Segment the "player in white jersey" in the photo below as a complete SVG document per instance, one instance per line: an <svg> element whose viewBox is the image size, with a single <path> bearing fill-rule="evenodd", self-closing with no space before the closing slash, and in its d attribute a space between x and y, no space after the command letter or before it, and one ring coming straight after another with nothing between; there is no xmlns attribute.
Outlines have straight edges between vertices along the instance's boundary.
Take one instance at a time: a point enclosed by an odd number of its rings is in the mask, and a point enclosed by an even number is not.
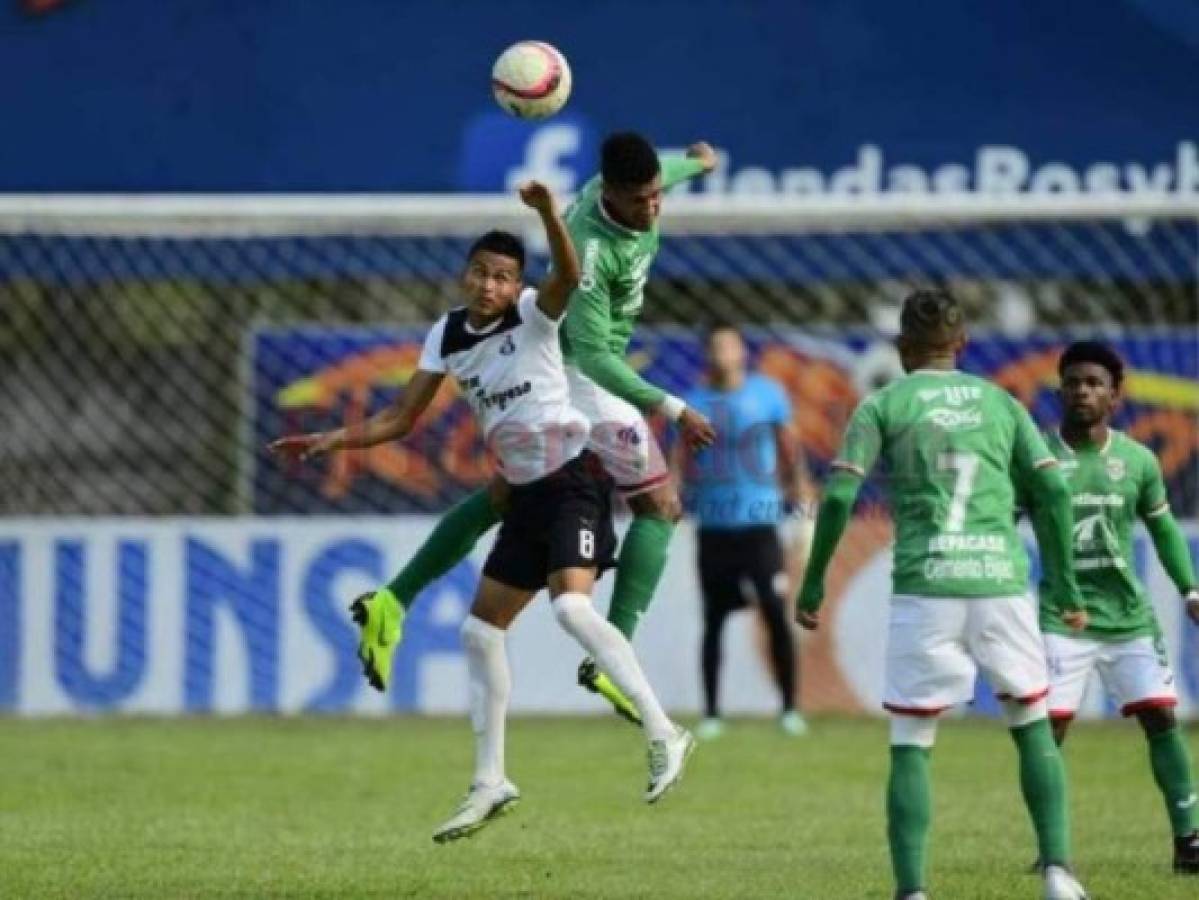
<svg viewBox="0 0 1199 900"><path fill-rule="evenodd" d="M504 774L504 735L510 680L505 644L506 628L541 588L548 586L556 619L600 665L637 708L648 740L650 777L645 799L655 803L679 778L694 743L690 734L669 720L648 683L626 638L594 610L590 595L596 578L614 563L616 540L611 517L611 479L587 446L590 423L571 403L558 332L567 302L579 279L579 261L550 191L535 181L520 188L521 200L538 212L546 231L553 265L540 290L522 289L524 247L516 236L493 230L476 241L469 252L462 286L469 302L443 316L428 333L416 373L394 405L357 427L280 439L271 446L276 452L308 457L342 448L365 447L406 436L448 375L452 375L482 425L485 439L512 491L498 537L486 563L472 608L461 630L469 670L471 719L476 738L476 766L470 790L452 817L433 833L438 843L468 836L519 801L519 792ZM394 632L394 623L381 622L382 631Z"/></svg>

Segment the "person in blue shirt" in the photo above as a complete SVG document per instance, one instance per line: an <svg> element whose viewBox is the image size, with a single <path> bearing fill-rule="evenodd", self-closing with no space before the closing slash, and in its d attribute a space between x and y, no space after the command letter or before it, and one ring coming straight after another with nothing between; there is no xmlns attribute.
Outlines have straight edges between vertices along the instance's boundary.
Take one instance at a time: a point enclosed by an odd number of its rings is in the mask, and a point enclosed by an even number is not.
<svg viewBox="0 0 1199 900"><path fill-rule="evenodd" d="M807 726L796 708L795 642L784 600L786 579L778 526L789 510L798 507L805 478L798 442L793 438L791 405L781 385L748 369L746 347L738 330L724 325L711 330L707 339L707 381L686 394L686 404L711 420L718 437L713 445L696 453L680 446L677 458L686 487L686 507L698 522L698 563L704 606L702 661L705 717L696 734L709 740L724 732L718 701L722 632L729 614L753 604L760 610L766 626L773 671L781 696L780 726L786 734L801 735Z"/></svg>

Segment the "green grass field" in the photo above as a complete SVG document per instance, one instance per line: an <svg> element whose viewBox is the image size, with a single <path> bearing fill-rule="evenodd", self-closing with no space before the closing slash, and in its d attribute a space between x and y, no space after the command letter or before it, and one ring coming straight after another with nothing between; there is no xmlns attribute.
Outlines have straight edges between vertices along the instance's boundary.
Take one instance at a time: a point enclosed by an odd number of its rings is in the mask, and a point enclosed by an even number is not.
<svg viewBox="0 0 1199 900"><path fill-rule="evenodd" d="M810 738L789 742L764 722L736 723L723 740L699 748L683 785L656 808L643 805L643 752L638 733L613 718L580 720L519 719L510 726L509 771L524 793L523 805L470 840L439 848L430 841L431 830L453 808L469 777L472 741L465 720L409 719L378 720L302 719L24 721L0 718L0 897L696 897L891 898L880 793L886 764L884 723L818 719ZM1035 854L1016 786L1014 753L1003 729L995 723L953 722L944 725L933 764L935 805L930 886L935 898L1039 898L1039 880L1023 873ZM1166 827L1136 727L1121 724L1078 727L1069 745L1078 868L1096 899L1199 897L1199 880L1170 875Z"/></svg>

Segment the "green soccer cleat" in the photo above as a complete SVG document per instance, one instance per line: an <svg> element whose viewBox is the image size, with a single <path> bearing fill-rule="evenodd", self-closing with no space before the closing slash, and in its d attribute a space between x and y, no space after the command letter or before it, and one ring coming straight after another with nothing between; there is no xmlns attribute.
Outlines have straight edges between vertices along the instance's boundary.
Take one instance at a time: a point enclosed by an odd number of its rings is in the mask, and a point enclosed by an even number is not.
<svg viewBox="0 0 1199 900"><path fill-rule="evenodd" d="M590 692L599 694L609 701L616 713L638 727L642 724L641 716L634 705L612 681L607 675L601 672L593 659L585 658L578 668L578 683Z"/></svg>
<svg viewBox="0 0 1199 900"><path fill-rule="evenodd" d="M356 655L363 666L363 673L370 685L378 691L385 692L389 683L394 653L401 642L404 611L398 600L387 587L377 591L361 595L353 601L350 607L351 615L360 628L360 639Z"/></svg>

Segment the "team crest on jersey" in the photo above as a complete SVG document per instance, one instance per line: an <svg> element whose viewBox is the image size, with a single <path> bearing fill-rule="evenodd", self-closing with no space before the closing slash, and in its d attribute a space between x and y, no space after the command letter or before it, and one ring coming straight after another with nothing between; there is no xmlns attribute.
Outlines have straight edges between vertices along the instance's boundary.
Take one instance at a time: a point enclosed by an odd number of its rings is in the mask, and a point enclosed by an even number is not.
<svg viewBox="0 0 1199 900"><path fill-rule="evenodd" d="M499 353L502 355L510 355L514 353L516 349L515 343L511 334L510 333L505 336L504 341L500 348Z"/></svg>
<svg viewBox="0 0 1199 900"><path fill-rule="evenodd" d="M1114 481L1122 480L1126 473L1126 465L1124 460L1116 457L1107 457L1104 464L1106 472L1109 478Z"/></svg>

